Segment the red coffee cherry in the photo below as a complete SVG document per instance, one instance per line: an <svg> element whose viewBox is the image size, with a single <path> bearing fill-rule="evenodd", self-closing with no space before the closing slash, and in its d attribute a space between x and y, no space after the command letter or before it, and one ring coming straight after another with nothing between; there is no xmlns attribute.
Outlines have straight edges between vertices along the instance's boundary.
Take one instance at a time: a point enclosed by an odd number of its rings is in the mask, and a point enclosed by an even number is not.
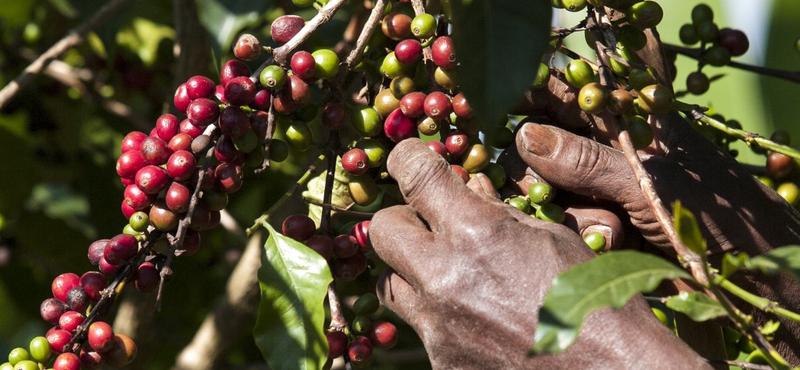
<svg viewBox="0 0 800 370"><path fill-rule="evenodd" d="M107 286L107 280L103 274L95 271L88 271L81 276L81 286L87 293L91 301L96 302L101 298L101 293Z"/></svg>
<svg viewBox="0 0 800 370"><path fill-rule="evenodd" d="M94 370L98 369L103 365L103 361L101 356L98 352L91 350L87 348L82 348L79 356L82 366L88 370Z"/></svg>
<svg viewBox="0 0 800 370"><path fill-rule="evenodd" d="M252 73L250 69L246 64L239 60L231 59L223 64L220 73L220 83L223 88L227 85L230 80L236 77L248 76Z"/></svg>
<svg viewBox="0 0 800 370"><path fill-rule="evenodd" d="M114 265L120 265L125 263L133 257L138 251L138 242L135 237L125 234L119 234L111 239L107 244L104 251L104 260L108 263Z"/></svg>
<svg viewBox="0 0 800 370"><path fill-rule="evenodd" d="M358 336L349 344L347 352L350 359L355 365L364 366L371 362L373 354L373 345L368 338L362 336Z"/></svg>
<svg viewBox="0 0 800 370"><path fill-rule="evenodd" d="M241 108L234 106L228 106L221 111L218 125L224 134L233 138L239 137L245 134L250 129L250 122L248 116ZM228 86L234 86L232 84Z"/></svg>
<svg viewBox="0 0 800 370"><path fill-rule="evenodd" d="M157 166L166 163L167 160L172 153L167 144L167 142L160 138L156 137L147 137L142 143L140 151L144 158L148 164Z"/></svg>
<svg viewBox="0 0 800 370"><path fill-rule="evenodd" d="M394 142L399 142L403 140L417 135L417 125L414 119L404 114L400 108L397 108L388 115L384 123L384 132L388 138Z"/></svg>
<svg viewBox="0 0 800 370"><path fill-rule="evenodd" d="M298 214L287 216L282 225L282 233L286 236L298 241L302 242L312 237L316 230L316 226L313 220L307 216Z"/></svg>
<svg viewBox="0 0 800 370"><path fill-rule="evenodd" d="M127 134L123 139L120 146L121 154L129 151L139 151L141 147L141 144L148 136L142 132L134 131Z"/></svg>
<svg viewBox="0 0 800 370"><path fill-rule="evenodd" d="M176 249L182 256L190 256L194 254L199 250L201 243L201 237L198 231L192 229L188 229L184 237L183 245ZM218 214L218 211L213 211Z"/></svg>
<svg viewBox="0 0 800 370"><path fill-rule="evenodd" d="M70 332L70 334L74 334L78 326L83 323L86 317L80 313L75 311L66 311L59 319L59 327L63 330Z"/></svg>
<svg viewBox="0 0 800 370"><path fill-rule="evenodd" d="M422 49L420 42L414 39L406 39L398 43L394 49L397 60L404 64L413 64L419 62L422 58L423 54Z"/></svg>
<svg viewBox="0 0 800 370"><path fill-rule="evenodd" d="M410 27L412 19L407 15L400 13L390 13L383 18L381 26L382 32L391 39L397 41L412 38L411 27Z"/></svg>
<svg viewBox="0 0 800 370"><path fill-rule="evenodd" d="M114 275L122 266L117 265L113 265L107 262L107 261L104 256L98 263L98 268L103 274L108 275Z"/></svg>
<svg viewBox="0 0 800 370"><path fill-rule="evenodd" d="M216 85L212 80L204 76L198 76L194 76L187 80L186 85L187 94L190 99L193 100L201 98L209 98L213 97Z"/></svg>
<svg viewBox="0 0 800 370"><path fill-rule="evenodd" d="M346 115L346 111L344 107L341 103L337 102L333 102L326 105L323 109L321 117L321 120L324 125L332 129L340 127L344 120Z"/></svg>
<svg viewBox="0 0 800 370"><path fill-rule="evenodd" d="M101 239L94 242L89 246L87 255L89 260L92 265L96 266L103 254L104 249L109 239Z"/></svg>
<svg viewBox="0 0 800 370"><path fill-rule="evenodd" d="M368 163L369 159L365 151L361 149L356 148L350 150L343 155L342 156L342 165L345 170L349 173L357 176L365 174L369 169Z"/></svg>
<svg viewBox="0 0 800 370"><path fill-rule="evenodd" d="M330 237L322 235L318 235L310 238L305 243L309 248L315 251L327 260L331 260L334 256L334 246L333 242Z"/></svg>
<svg viewBox="0 0 800 370"><path fill-rule="evenodd" d="M101 353L110 350L114 344L113 340L115 335L110 325L102 321L96 321L89 326L87 337L89 346L96 351Z"/></svg>
<svg viewBox="0 0 800 370"><path fill-rule="evenodd" d="M80 358L76 354L68 352L60 354L55 360L53 364L52 370L81 370L81 363Z"/></svg>
<svg viewBox="0 0 800 370"><path fill-rule="evenodd" d="M52 351L56 353L60 353L64 352L64 348L69 342L72 338L72 335L68 331L54 328L55 330L47 331L46 338L50 345Z"/></svg>
<svg viewBox="0 0 800 370"><path fill-rule="evenodd" d="M729 51L731 56L740 56L746 53L750 47L749 41L745 33L740 30L724 28L719 31L717 38L717 43Z"/></svg>
<svg viewBox="0 0 800 370"><path fill-rule="evenodd" d="M184 83L177 88L173 98L173 102L176 108L182 113L186 113L188 107L192 100L188 95L186 84Z"/></svg>
<svg viewBox="0 0 800 370"><path fill-rule="evenodd" d="M187 211L190 204L192 193L186 186L178 182L173 182L167 190L164 198L166 205L170 210L176 213L183 213Z"/></svg>
<svg viewBox="0 0 800 370"><path fill-rule="evenodd" d="M368 232L371 221L366 220L358 223L351 229L351 235L355 237L358 245L361 251L363 252L373 249L368 239Z"/></svg>
<svg viewBox="0 0 800 370"><path fill-rule="evenodd" d="M159 199L154 203L149 212L150 223L157 229L163 231L170 231L177 228L181 216L167 207L165 200Z"/></svg>
<svg viewBox="0 0 800 370"><path fill-rule="evenodd" d="M130 207L134 212L137 211L143 210L150 206L157 197L157 194L150 194L146 193L139 188L136 184L132 184L127 186L123 194L124 196L124 204ZM126 216L126 218L130 218L130 216Z"/></svg>
<svg viewBox="0 0 800 370"><path fill-rule="evenodd" d="M257 110L266 111L269 109L269 105L272 99L272 95L270 91L261 87L257 87L256 93L253 100L249 105L252 108Z"/></svg>
<svg viewBox="0 0 800 370"><path fill-rule="evenodd" d="M427 116L435 120L442 120L448 117L453 109L452 105L448 96L441 92L435 91L428 94L424 101L423 109Z"/></svg>
<svg viewBox="0 0 800 370"><path fill-rule="evenodd" d="M152 165L148 165L138 171L135 177L135 183L144 193L151 194L157 194L162 190L166 188L169 183L170 179L166 171L161 167Z"/></svg>
<svg viewBox="0 0 800 370"><path fill-rule="evenodd" d="M469 146L469 139L467 135L459 131L455 131L449 135L445 141L445 145L447 150L452 158L460 158L466 151Z"/></svg>
<svg viewBox="0 0 800 370"><path fill-rule="evenodd" d="M396 345L398 338L396 326L389 322L374 322L368 334L370 341L375 347L383 349L389 349Z"/></svg>
<svg viewBox="0 0 800 370"><path fill-rule="evenodd" d="M148 262L144 262L138 267L136 275L135 286L137 289L143 293L147 293L154 290L159 285L160 281L160 276L158 271L152 263Z"/></svg>
<svg viewBox="0 0 800 370"><path fill-rule="evenodd" d="M441 141L435 140L433 140L425 144L431 150L440 155L445 159L449 158L448 157L448 153L446 149L446 146Z"/></svg>
<svg viewBox="0 0 800 370"><path fill-rule="evenodd" d="M256 92L256 84L248 77L243 76L241 77L236 77L232 79L225 85L224 92L224 97L229 104L236 106L245 106L249 104L254 100Z"/></svg>
<svg viewBox="0 0 800 370"><path fill-rule="evenodd" d="M334 331L325 334L329 345L329 354L328 358L333 359L337 358L343 355L348 343L346 335L340 331Z"/></svg>
<svg viewBox="0 0 800 370"><path fill-rule="evenodd" d="M75 287L80 286L80 279L77 274L71 273L65 273L56 277L53 281L51 285L51 289L54 297L60 301L65 302L69 291L70 290Z"/></svg>
<svg viewBox="0 0 800 370"><path fill-rule="evenodd" d="M179 132L182 133L187 134L194 139L202 134L205 128L198 126L194 125L191 120L187 118L182 121L179 125Z"/></svg>
<svg viewBox="0 0 800 370"><path fill-rule="evenodd" d="M470 180L469 174L465 168L459 165L455 164L451 164L450 166L453 171L463 180L465 184Z"/></svg>
<svg viewBox="0 0 800 370"><path fill-rule="evenodd" d="M261 53L261 46L258 38L251 34L242 34L236 41L233 48L234 55L239 59L246 61L250 61L259 57Z"/></svg>
<svg viewBox="0 0 800 370"><path fill-rule="evenodd" d="M453 97L452 104L453 111L458 117L469 120L474 116L474 112L463 93L460 93Z"/></svg>
<svg viewBox="0 0 800 370"><path fill-rule="evenodd" d="M279 45L284 44L293 38L305 25L305 21L300 16L292 15L285 15L279 17L272 22L271 27L271 38Z"/></svg>
<svg viewBox="0 0 800 370"><path fill-rule="evenodd" d="M437 66L443 69L450 69L456 66L457 62L455 50L453 42L451 38L447 36L439 36L434 42L431 48L432 59Z"/></svg>
<svg viewBox="0 0 800 370"><path fill-rule="evenodd" d="M192 101L187 108L186 114L193 124L200 127L204 127L216 121L220 113L220 109L217 103L209 99L201 98Z"/></svg>
<svg viewBox="0 0 800 370"><path fill-rule="evenodd" d="M336 257L341 258L346 258L354 256L355 254L359 252L359 248L358 243L355 237L351 235L338 235L333 239L334 253Z"/></svg>
<svg viewBox="0 0 800 370"><path fill-rule="evenodd" d="M172 154L167 162L167 168L166 170L169 177L176 181L184 181L190 179L196 171L196 159L191 153L185 150L178 150Z"/></svg>
<svg viewBox="0 0 800 370"><path fill-rule="evenodd" d="M290 64L292 70L294 74L301 78L305 80L312 80L316 69L316 64L312 54L306 51L298 51L292 56Z"/></svg>
<svg viewBox="0 0 800 370"><path fill-rule="evenodd" d="M173 153L180 150L190 150L193 139L189 134L183 133L178 133L170 139L168 143L168 147Z"/></svg>
<svg viewBox="0 0 800 370"><path fill-rule="evenodd" d="M137 150L135 151L131 150L123 153L118 159L116 163L116 172L121 178L128 179L133 179L136 173L137 172L148 163L143 154Z"/></svg>
<svg viewBox="0 0 800 370"><path fill-rule="evenodd" d="M231 138L226 135L222 135L218 140L215 149L215 156L220 162L224 162L231 163L238 161L242 156L243 158L243 153L237 150Z"/></svg>
<svg viewBox="0 0 800 370"><path fill-rule="evenodd" d="M403 96L400 101L400 108L403 113L408 116L414 118L418 117L425 113L424 108L424 103L427 96L425 93L419 92L412 92Z"/></svg>

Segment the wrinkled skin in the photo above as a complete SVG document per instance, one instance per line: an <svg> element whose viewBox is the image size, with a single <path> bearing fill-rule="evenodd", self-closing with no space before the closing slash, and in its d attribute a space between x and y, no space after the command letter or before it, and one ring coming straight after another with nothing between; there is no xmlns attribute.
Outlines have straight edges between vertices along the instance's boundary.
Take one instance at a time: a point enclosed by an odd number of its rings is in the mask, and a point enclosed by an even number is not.
<svg viewBox="0 0 800 370"><path fill-rule="evenodd" d="M594 255L576 234L565 226L537 220L495 200L485 177L479 176L466 186L441 157L433 153L420 140L408 139L393 148L388 160L388 172L396 179L409 205L384 209L376 214L370 228L370 238L377 254L396 271L384 277L379 284L378 292L383 304L407 321L420 334L435 369L638 369L709 369L707 363L656 320L640 295L619 310L606 309L594 312L588 317L576 343L563 354L531 357L526 356L534 334L539 308L549 285L555 275L575 264L587 261Z"/></svg>

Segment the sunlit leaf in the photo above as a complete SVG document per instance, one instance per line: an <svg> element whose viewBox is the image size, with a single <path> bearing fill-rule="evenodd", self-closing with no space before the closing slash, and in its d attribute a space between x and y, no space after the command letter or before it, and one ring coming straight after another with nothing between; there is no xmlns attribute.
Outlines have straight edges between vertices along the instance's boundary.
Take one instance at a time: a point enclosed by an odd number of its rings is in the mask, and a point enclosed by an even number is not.
<svg viewBox="0 0 800 370"><path fill-rule="evenodd" d="M459 64L459 75L470 77L460 79L462 89L475 113L482 130L490 134L497 123L506 121L507 112L520 102L524 91L530 87L535 77L545 45L550 41L549 36L552 12L550 2L546 0L532 0L528 1L506 0L480 1L452 0L453 13L453 30L452 35Z"/></svg>
<svg viewBox="0 0 800 370"><path fill-rule="evenodd" d="M795 279L800 280L800 246L791 245L793 246L786 246L774 249L768 253L750 259L749 268L756 268L767 274L773 274L781 272L792 275Z"/></svg>
<svg viewBox="0 0 800 370"><path fill-rule="evenodd" d="M675 228L682 242L692 251L700 255L705 255L707 248L707 244L701 233L694 215L687 209L683 207L680 201L675 201L673 204L673 215Z"/></svg>
<svg viewBox="0 0 800 370"><path fill-rule="evenodd" d="M745 253L739 253L735 255L730 253L726 253L723 257L722 262L722 269L721 267L722 276L726 278L733 274L737 270L745 266L749 263L749 256Z"/></svg>
<svg viewBox="0 0 800 370"><path fill-rule="evenodd" d="M243 28L254 24L259 21L261 12L262 14L272 2L268 1L230 0L201 0L197 2L198 10L198 15L201 23L206 29L212 37L215 42L215 46L221 50L230 50L234 39Z"/></svg>
<svg viewBox="0 0 800 370"><path fill-rule="evenodd" d="M666 302L666 306L675 311L681 312L696 322L701 322L718 317L726 316L727 313L719 302L705 294L697 292L686 292L684 291L675 296L671 296Z"/></svg>
<svg viewBox="0 0 800 370"><path fill-rule="evenodd" d="M265 244L262 256L262 266L259 270L258 277L261 290L261 300L254 332L255 341L269 365L273 370L317 370L322 368L327 359L328 353L327 341L323 331L325 312L323 302L332 279L328 265L324 258L308 247L275 231L270 225L264 223L270 234Z"/></svg>
<svg viewBox="0 0 800 370"><path fill-rule="evenodd" d="M620 308L635 294L652 291L661 281L679 278L692 278L684 271L663 259L647 254L634 251L622 251L603 254L585 263L577 265L558 275L554 280L546 296L539 314L539 324L535 333L535 343L531 349L532 353L559 353L564 351L575 342L585 317L594 310L606 307Z"/></svg>

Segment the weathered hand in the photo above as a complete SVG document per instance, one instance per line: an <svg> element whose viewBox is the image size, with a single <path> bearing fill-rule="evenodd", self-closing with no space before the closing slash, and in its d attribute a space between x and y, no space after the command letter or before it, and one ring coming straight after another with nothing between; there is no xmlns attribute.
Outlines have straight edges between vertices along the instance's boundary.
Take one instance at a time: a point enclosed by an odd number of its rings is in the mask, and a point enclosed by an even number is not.
<svg viewBox="0 0 800 370"><path fill-rule="evenodd" d="M776 193L759 182L733 159L724 154L678 116L674 115L662 117L670 127L659 135L658 154L642 156L643 163L653 178L657 193L667 206L677 200L695 214L709 245L711 263L718 267L721 255L727 251L747 252L750 256L761 254L780 246L800 243L800 215ZM522 128L517 137L518 154L530 169L556 187L580 194L617 202L628 212L631 221L648 241L669 252L670 246L647 203L622 152L557 128L530 123ZM781 276L768 277L758 274L736 274L733 279L739 284L786 307L800 307L800 286L793 279ZM790 362L797 363L800 350L800 325L784 321L783 326L776 335L776 347ZM741 303L740 308L756 315L760 322L773 318L756 312L749 306Z"/></svg>
<svg viewBox="0 0 800 370"><path fill-rule="evenodd" d="M396 271L381 279L378 291L383 303L412 325L423 341L435 369L519 369L523 368L614 369L646 368L651 369L696 369L709 368L704 361L656 320L641 297L636 297L620 310L606 309L594 312L587 319L576 344L562 355L527 357L543 298L554 276L569 267L587 260L594 255L576 234L563 226L538 220L471 190L486 189L478 183L468 187L452 172L446 162L417 139L402 141L393 149L388 160L388 170L397 181L409 205L389 208L376 213L370 228L370 238L377 254Z"/></svg>

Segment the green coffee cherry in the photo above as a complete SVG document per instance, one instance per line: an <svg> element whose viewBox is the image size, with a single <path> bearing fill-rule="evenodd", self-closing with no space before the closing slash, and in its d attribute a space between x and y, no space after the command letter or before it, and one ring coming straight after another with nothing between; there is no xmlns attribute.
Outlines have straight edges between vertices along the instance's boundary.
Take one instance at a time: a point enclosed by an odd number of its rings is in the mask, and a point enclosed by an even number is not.
<svg viewBox="0 0 800 370"><path fill-rule="evenodd" d="M361 139L356 143L356 147L365 151L367 155L368 159L368 164L370 168L376 168L381 166L385 162L387 154L385 149L383 145L379 140L375 139Z"/></svg>
<svg viewBox="0 0 800 370"><path fill-rule="evenodd" d="M680 27L679 33L679 37L682 43L689 45L693 45L700 41L694 26L691 24L685 24Z"/></svg>
<svg viewBox="0 0 800 370"><path fill-rule="evenodd" d="M579 89L588 84L594 81L594 72L589 64L582 60L574 60L569 62L565 70L565 76L568 83Z"/></svg>
<svg viewBox="0 0 800 370"><path fill-rule="evenodd" d="M549 81L550 77L550 70L546 63L540 63L536 76L532 86L536 89L546 87Z"/></svg>
<svg viewBox="0 0 800 370"><path fill-rule="evenodd" d="M425 39L433 36L436 30L436 20L434 16L430 14L425 13L414 17L410 25L412 33L414 36L420 39Z"/></svg>
<svg viewBox="0 0 800 370"><path fill-rule="evenodd" d="M540 205L536 212L536 217L542 220L550 222L559 223L563 223L565 216L564 210L559 206L555 204L551 203L546 203Z"/></svg>
<svg viewBox="0 0 800 370"><path fill-rule="evenodd" d="M352 323L352 327L354 331L358 334L364 334L368 333L372 326L372 323L370 319L364 316L356 316Z"/></svg>
<svg viewBox="0 0 800 370"><path fill-rule="evenodd" d="M597 232L593 232L588 234L584 237L584 241L593 251L598 252L602 252L605 248L607 243L605 238L602 233Z"/></svg>
<svg viewBox="0 0 800 370"><path fill-rule="evenodd" d="M382 130L382 123L378 112L374 109L364 105L359 105L354 108L351 113L351 123L354 129L363 136L368 137L378 136Z"/></svg>
<svg viewBox="0 0 800 370"><path fill-rule="evenodd" d="M51 348L49 343L44 336L37 336L30 341L29 348L30 354L33 360L44 363L48 361L51 356Z"/></svg>
<svg viewBox="0 0 800 370"><path fill-rule="evenodd" d="M21 361L30 360L31 358L29 352L23 348L20 347L12 349L9 353L8 358L10 364L15 365Z"/></svg>
<svg viewBox="0 0 800 370"><path fill-rule="evenodd" d="M489 163L481 172L485 174L491 181L492 185L494 189L498 189L504 185L506 180L506 173L503 167L496 163Z"/></svg>
<svg viewBox="0 0 800 370"><path fill-rule="evenodd" d="M147 213L141 211L137 211L131 216L129 220L129 224L134 231L138 232L142 232L146 231L149 224L149 217Z"/></svg>
<svg viewBox="0 0 800 370"><path fill-rule="evenodd" d="M282 67L275 65L269 65L262 70L259 76L259 81L264 88L271 90L277 90L281 89L284 85L286 81L286 71Z"/></svg>
<svg viewBox="0 0 800 370"><path fill-rule="evenodd" d="M510 205L527 214L528 213L530 212L530 205L528 201L522 197L516 196L515 197L507 198L504 202Z"/></svg>
<svg viewBox="0 0 800 370"><path fill-rule="evenodd" d="M653 139L654 135L652 129L648 123L643 117L636 115L626 116L623 121L625 127L628 132L635 149L640 150L649 146Z"/></svg>
<svg viewBox="0 0 800 370"><path fill-rule="evenodd" d="M312 142L312 133L309 127L305 122L298 121L292 123L287 129L285 133L285 137L289 146L301 152L309 149Z"/></svg>
<svg viewBox="0 0 800 370"><path fill-rule="evenodd" d="M357 314L355 315L368 316L373 314L380 308L380 303L378 297L373 293L366 293L357 299L353 305L353 311Z"/></svg>
<svg viewBox="0 0 800 370"><path fill-rule="evenodd" d="M315 61L316 67L314 77L318 79L328 79L333 77L338 73L339 59L336 53L329 49L320 49L313 52L312 55Z"/></svg>
<svg viewBox="0 0 800 370"><path fill-rule="evenodd" d="M555 193L552 187L545 183L539 182L531 185L528 191L528 196L529 200L532 205L540 205L548 203L551 201L555 194Z"/></svg>

